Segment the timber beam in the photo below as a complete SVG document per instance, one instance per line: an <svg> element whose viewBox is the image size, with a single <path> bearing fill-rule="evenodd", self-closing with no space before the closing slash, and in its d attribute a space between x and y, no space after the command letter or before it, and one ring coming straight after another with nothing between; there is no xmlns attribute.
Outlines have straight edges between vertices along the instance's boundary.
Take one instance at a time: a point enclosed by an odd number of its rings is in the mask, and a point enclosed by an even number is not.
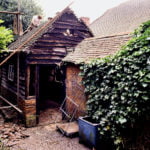
<svg viewBox="0 0 150 150"><path fill-rule="evenodd" d="M0 106L0 110L12 108L12 106L2 106L1 108Z"/></svg>
<svg viewBox="0 0 150 150"><path fill-rule="evenodd" d="M0 13L11 14L16 14L17 15L18 14L23 15L23 13L19 12L14 12L4 11L0 11Z"/></svg>
<svg viewBox="0 0 150 150"><path fill-rule="evenodd" d="M6 99L0 95L0 99L2 100L11 106L13 107L11 108L13 108L17 111L22 114L23 113L22 110L17 107Z"/></svg>

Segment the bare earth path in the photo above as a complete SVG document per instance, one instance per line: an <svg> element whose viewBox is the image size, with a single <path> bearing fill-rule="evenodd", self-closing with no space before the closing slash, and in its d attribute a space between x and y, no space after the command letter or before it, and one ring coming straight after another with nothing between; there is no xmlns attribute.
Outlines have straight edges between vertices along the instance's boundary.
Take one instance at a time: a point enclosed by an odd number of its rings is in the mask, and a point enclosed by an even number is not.
<svg viewBox="0 0 150 150"><path fill-rule="evenodd" d="M40 122L37 127L29 128L25 128L24 125L20 124L18 119L17 117L13 119L13 121L6 123L5 120L1 114L0 119L0 141L2 138L3 144L11 148L9 149L11 150L88 150L90 149L85 146L79 143L79 139L78 137L74 138L68 138L64 136L56 130L56 126L54 123L56 119L57 116L58 118L57 122L61 122L61 114L59 114L58 109L49 109L47 110L41 114L40 118Z"/></svg>
<svg viewBox="0 0 150 150"><path fill-rule="evenodd" d="M11 146L11 150L88 150L90 149L86 147L78 142L79 141L78 137L74 138L68 138L61 135L63 134L61 134L55 130L55 125L48 125L46 126L40 126L32 128L28 128L28 129L24 131L24 134L29 135L29 137L24 139L20 140L18 144L17 144L12 147Z"/></svg>

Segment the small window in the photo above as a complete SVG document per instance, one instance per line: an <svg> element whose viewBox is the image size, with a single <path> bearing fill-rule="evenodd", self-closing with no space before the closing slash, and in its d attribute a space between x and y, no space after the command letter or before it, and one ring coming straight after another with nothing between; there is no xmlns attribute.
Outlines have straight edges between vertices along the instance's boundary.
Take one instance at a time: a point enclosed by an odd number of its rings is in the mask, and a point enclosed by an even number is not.
<svg viewBox="0 0 150 150"><path fill-rule="evenodd" d="M14 81L14 65L9 65L8 70L8 80L13 81Z"/></svg>

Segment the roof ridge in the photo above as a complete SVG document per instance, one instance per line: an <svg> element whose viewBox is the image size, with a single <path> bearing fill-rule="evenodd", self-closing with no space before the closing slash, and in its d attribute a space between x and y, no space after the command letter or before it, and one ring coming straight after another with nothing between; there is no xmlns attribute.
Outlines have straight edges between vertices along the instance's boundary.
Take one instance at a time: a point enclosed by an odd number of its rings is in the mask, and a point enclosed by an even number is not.
<svg viewBox="0 0 150 150"><path fill-rule="evenodd" d="M126 32L126 33L115 34L106 36L99 36L87 38L85 40L97 39L101 39L108 38L121 36L130 35L132 36L130 32Z"/></svg>

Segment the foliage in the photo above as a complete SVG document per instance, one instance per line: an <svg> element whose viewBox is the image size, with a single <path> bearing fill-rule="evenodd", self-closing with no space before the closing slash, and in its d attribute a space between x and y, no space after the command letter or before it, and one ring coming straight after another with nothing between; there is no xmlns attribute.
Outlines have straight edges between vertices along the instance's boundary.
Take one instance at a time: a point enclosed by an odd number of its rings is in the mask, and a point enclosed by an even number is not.
<svg viewBox="0 0 150 150"><path fill-rule="evenodd" d="M23 13L22 18L23 26L24 30L27 28L30 23L32 16L37 15L41 15L43 14L42 9L38 6L37 5L34 1L35 0L20 0L21 4L21 10L19 10ZM0 0L0 10L3 11L10 11L14 12L18 11L18 0ZM12 29L13 22L14 16L15 15L9 14L2 14L1 13L0 18L5 21L3 25L7 27L7 28L11 28Z"/></svg>
<svg viewBox="0 0 150 150"><path fill-rule="evenodd" d="M4 27L5 26L0 26L0 50L2 50L6 49L8 43L9 43L13 41L13 37L12 32L11 30ZM0 24L1 23L4 21L0 20Z"/></svg>
<svg viewBox="0 0 150 150"><path fill-rule="evenodd" d="M100 134L102 138L104 137L111 136L115 144L119 147L123 141L123 138L121 134L122 130L133 125L137 120L141 118L145 118L149 117L150 113L150 91L149 93L150 85L150 21L148 21L135 30L133 38L114 56L101 59L97 59L92 61L88 64L81 65L81 75L83 78L83 83L85 86L85 91L88 96L87 107L88 115L92 117L96 122L100 123Z"/></svg>

